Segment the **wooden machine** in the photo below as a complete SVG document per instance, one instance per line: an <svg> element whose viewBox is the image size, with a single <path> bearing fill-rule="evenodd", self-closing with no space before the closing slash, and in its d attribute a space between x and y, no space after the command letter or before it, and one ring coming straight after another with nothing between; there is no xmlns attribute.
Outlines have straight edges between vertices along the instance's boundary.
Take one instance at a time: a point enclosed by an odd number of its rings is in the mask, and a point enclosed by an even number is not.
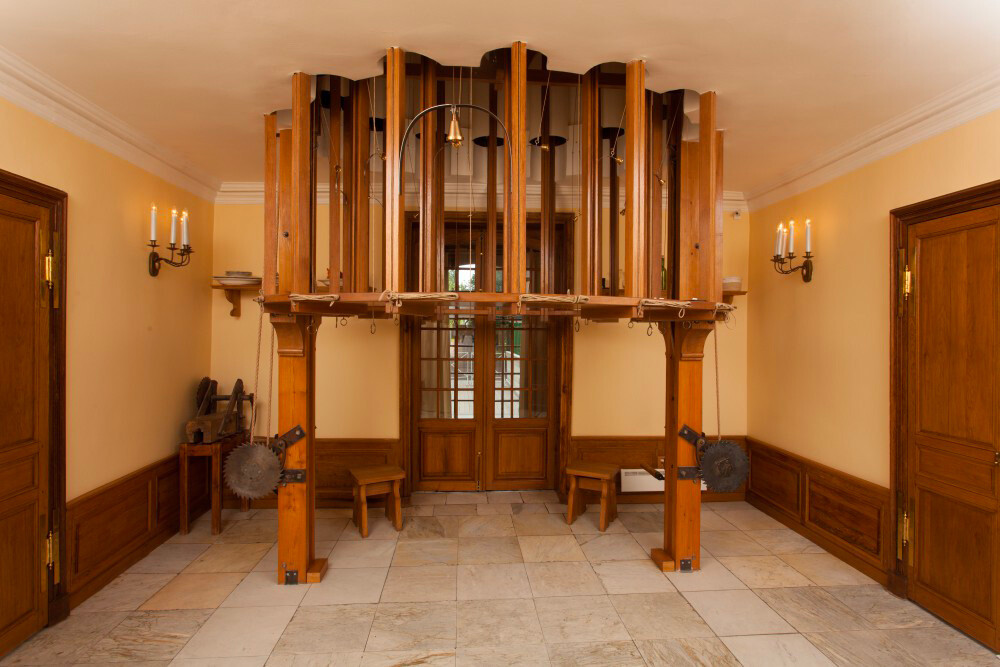
<svg viewBox="0 0 1000 667"><path fill-rule="evenodd" d="M598 65L582 74L548 70L545 56L519 42L485 55L479 67L447 66L397 48L387 49L382 76L359 80L301 73L292 76L291 109L265 115L265 228L264 307L275 330L279 357L278 428L282 433L300 425L306 436L286 448L284 466L302 473L278 487L280 583L319 582L327 564L314 553L315 461L315 340L323 318L392 319L404 330L458 315L472 322L520 318L543 330L571 335L580 320L631 320L663 335L667 366L664 543L651 557L664 570L699 570L700 488L697 446L683 434L701 433L703 348L706 338L731 307L721 299L722 132L716 128L716 93L648 90L644 61ZM328 274L317 275L317 216L319 184L329 191ZM572 401L556 400L556 409L568 415ZM404 449L416 446L401 426ZM401 404L419 400L406 394ZM448 409L463 410L457 400Z"/></svg>

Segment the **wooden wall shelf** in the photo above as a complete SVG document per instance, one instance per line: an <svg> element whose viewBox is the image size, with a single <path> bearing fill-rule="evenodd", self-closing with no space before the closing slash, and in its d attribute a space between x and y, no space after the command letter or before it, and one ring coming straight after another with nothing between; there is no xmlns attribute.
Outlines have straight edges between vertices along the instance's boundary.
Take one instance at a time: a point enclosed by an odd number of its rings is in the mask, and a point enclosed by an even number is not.
<svg viewBox="0 0 1000 667"><path fill-rule="evenodd" d="M260 292L260 284L233 286L214 283L210 286L214 289L223 290L225 297L231 305L230 316L235 318L239 318L241 314L241 292Z"/></svg>
<svg viewBox="0 0 1000 667"><path fill-rule="evenodd" d="M727 304L732 304L735 296L740 296L745 295L749 292L746 290L723 290L722 294L723 298L723 302Z"/></svg>

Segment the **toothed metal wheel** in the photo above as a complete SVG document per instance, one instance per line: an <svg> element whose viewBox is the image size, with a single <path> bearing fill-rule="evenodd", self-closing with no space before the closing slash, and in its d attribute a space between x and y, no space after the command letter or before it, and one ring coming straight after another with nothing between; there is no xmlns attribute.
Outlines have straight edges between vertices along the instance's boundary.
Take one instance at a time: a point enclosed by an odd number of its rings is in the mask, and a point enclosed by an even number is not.
<svg viewBox="0 0 1000 667"><path fill-rule="evenodd" d="M267 496L275 490L281 479L282 469L280 458L270 447L262 443L244 444L233 450L225 460L224 475L226 483L238 497L253 500Z"/></svg>
<svg viewBox="0 0 1000 667"><path fill-rule="evenodd" d="M733 492L738 490L747 479L749 466L747 455L737 444L731 441L721 441L707 444L702 452L700 459L701 476L710 491L717 492Z"/></svg>

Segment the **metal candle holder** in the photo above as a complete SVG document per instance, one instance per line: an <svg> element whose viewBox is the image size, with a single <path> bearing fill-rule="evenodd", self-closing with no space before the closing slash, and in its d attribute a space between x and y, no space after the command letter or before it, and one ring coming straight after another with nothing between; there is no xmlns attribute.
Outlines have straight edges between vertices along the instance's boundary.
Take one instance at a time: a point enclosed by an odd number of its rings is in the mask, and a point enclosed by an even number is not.
<svg viewBox="0 0 1000 667"><path fill-rule="evenodd" d="M792 265L796 256L793 252L785 256L775 255L771 258L776 272L784 275L788 275L797 271L801 271L803 282L811 282L813 271L812 253L806 251L803 262L797 266Z"/></svg>
<svg viewBox="0 0 1000 667"><path fill-rule="evenodd" d="M170 252L170 258L159 255L156 249L158 245L156 241L151 241L147 244L152 248L149 257L149 274L154 277L158 275L161 263L176 267L182 267L188 265L194 252L190 245L185 244L179 247L174 243L170 243L166 247ZM180 258L175 260L175 253Z"/></svg>

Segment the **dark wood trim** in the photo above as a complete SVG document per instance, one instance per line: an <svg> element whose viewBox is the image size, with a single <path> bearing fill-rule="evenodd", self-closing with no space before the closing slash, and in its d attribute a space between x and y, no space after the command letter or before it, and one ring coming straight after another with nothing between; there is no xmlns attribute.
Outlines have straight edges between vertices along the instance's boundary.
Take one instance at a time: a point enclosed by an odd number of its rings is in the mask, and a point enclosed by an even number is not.
<svg viewBox="0 0 1000 667"><path fill-rule="evenodd" d="M49 526L54 533L64 538L66 533L66 434L65 430L66 398L66 338L68 239L67 216L68 195L63 191L0 169L0 194L48 209L52 228L54 267L57 272L56 284L53 291L53 312L50 317L49 341L50 375L49 379L50 395L49 460L47 464L49 479ZM54 584L50 577L48 592L48 624L62 620L70 613L66 582L67 576L66 539L60 539L58 547L59 584Z"/></svg>
<svg viewBox="0 0 1000 667"><path fill-rule="evenodd" d="M746 496L748 502L884 585L888 584L894 557L892 530L894 524L889 489L858 478L751 438L746 437L750 462L750 474Z"/></svg>
<svg viewBox="0 0 1000 667"><path fill-rule="evenodd" d="M177 455L172 455L102 486L68 503L65 546L68 557L66 563L68 601L69 607L76 607L177 532L179 521L179 468ZM210 477L205 460L191 461L190 475L192 518L209 509L210 503Z"/></svg>

